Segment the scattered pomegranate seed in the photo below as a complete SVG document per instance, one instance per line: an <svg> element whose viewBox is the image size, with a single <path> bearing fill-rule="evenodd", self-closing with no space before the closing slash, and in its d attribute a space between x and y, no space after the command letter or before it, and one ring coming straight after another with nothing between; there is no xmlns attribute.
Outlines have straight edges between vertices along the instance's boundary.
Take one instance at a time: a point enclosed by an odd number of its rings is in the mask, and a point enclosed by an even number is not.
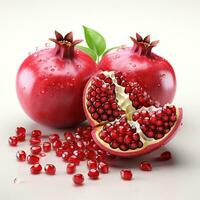
<svg viewBox="0 0 200 200"><path fill-rule="evenodd" d="M107 174L109 171L109 167L106 163L102 162L100 162L98 166L99 171L102 173Z"/></svg>
<svg viewBox="0 0 200 200"><path fill-rule="evenodd" d="M46 164L45 168L44 169L46 174L51 175L55 175L56 171L56 167L54 165L50 164Z"/></svg>
<svg viewBox="0 0 200 200"><path fill-rule="evenodd" d="M31 137L41 137L42 133L40 130L33 130L31 133Z"/></svg>
<svg viewBox="0 0 200 200"><path fill-rule="evenodd" d="M96 169L90 169L88 173L88 176L92 179L98 179L99 175L99 171Z"/></svg>
<svg viewBox="0 0 200 200"><path fill-rule="evenodd" d="M64 149L61 147L60 147L56 149L56 156L61 157L64 152Z"/></svg>
<svg viewBox="0 0 200 200"><path fill-rule="evenodd" d="M72 132L67 132L63 134L65 135L64 136L67 141L74 141L75 138Z"/></svg>
<svg viewBox="0 0 200 200"><path fill-rule="evenodd" d="M166 151L162 153L161 153L160 157L159 157L155 160L160 161L166 161L171 159L172 157L171 153L172 152Z"/></svg>
<svg viewBox="0 0 200 200"><path fill-rule="evenodd" d="M75 174L73 177L73 182L77 185L82 185L84 181L84 176L81 174Z"/></svg>
<svg viewBox="0 0 200 200"><path fill-rule="evenodd" d="M55 150L60 147L62 146L62 142L59 140L55 140L57 141L53 142L53 149Z"/></svg>
<svg viewBox="0 0 200 200"><path fill-rule="evenodd" d="M69 164L70 163L75 163L73 164L79 165L80 161L80 159L74 155L71 155L68 159Z"/></svg>
<svg viewBox="0 0 200 200"><path fill-rule="evenodd" d="M18 141L22 142L25 141L25 135L26 137L25 133L26 135L26 129L23 127L17 127L16 132L16 136L17 134Z"/></svg>
<svg viewBox="0 0 200 200"><path fill-rule="evenodd" d="M17 157L18 161L22 161L22 162L26 160L26 155L25 151L21 150L22 151L18 151L16 154L16 159Z"/></svg>
<svg viewBox="0 0 200 200"><path fill-rule="evenodd" d="M32 174L37 175L35 174L40 174L42 170L42 166L39 164L34 164L33 167L32 165L30 169L31 173Z"/></svg>
<svg viewBox="0 0 200 200"><path fill-rule="evenodd" d="M69 152L64 152L62 155L62 157L63 161L68 162L68 160L71 155Z"/></svg>
<svg viewBox="0 0 200 200"><path fill-rule="evenodd" d="M76 169L76 167L75 163L68 163L66 168L66 172L69 174L71 174L75 173Z"/></svg>
<svg viewBox="0 0 200 200"><path fill-rule="evenodd" d="M127 180L131 180L133 175L131 170L124 169L120 171L121 177L122 179Z"/></svg>
<svg viewBox="0 0 200 200"><path fill-rule="evenodd" d="M59 139L59 135L55 133L56 134L51 134L48 138L51 143L53 143L57 140Z"/></svg>
<svg viewBox="0 0 200 200"><path fill-rule="evenodd" d="M10 137L9 137L8 141L11 147L12 146L17 146L18 142L18 138L16 136L12 136Z"/></svg>
<svg viewBox="0 0 200 200"><path fill-rule="evenodd" d="M140 163L140 167L139 168L143 171L152 171L152 166L149 162L145 161L144 161Z"/></svg>
<svg viewBox="0 0 200 200"><path fill-rule="evenodd" d="M37 145L41 143L41 139L36 137L31 137L29 141L30 143L30 145Z"/></svg>
<svg viewBox="0 0 200 200"><path fill-rule="evenodd" d="M43 150L44 152L48 152L51 151L51 143L49 142L44 142L43 145Z"/></svg>
<svg viewBox="0 0 200 200"><path fill-rule="evenodd" d="M37 145L39 146L31 146L30 150L32 154L40 154L42 150L41 146Z"/></svg>
<svg viewBox="0 0 200 200"><path fill-rule="evenodd" d="M93 160L89 160L88 159L87 164L88 169L96 169L97 167L97 162Z"/></svg>
<svg viewBox="0 0 200 200"><path fill-rule="evenodd" d="M29 155L28 154L27 159L28 164L35 164L39 163L40 158L38 156L34 155Z"/></svg>
<svg viewBox="0 0 200 200"><path fill-rule="evenodd" d="M85 155L84 151L80 150L75 150L73 153L74 155L78 157L81 161L85 160Z"/></svg>

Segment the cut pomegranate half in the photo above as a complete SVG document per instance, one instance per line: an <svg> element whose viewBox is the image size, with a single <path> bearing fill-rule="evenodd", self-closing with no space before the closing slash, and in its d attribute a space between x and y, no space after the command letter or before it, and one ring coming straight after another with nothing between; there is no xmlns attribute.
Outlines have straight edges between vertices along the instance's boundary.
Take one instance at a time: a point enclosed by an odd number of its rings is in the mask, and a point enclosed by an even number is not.
<svg viewBox="0 0 200 200"><path fill-rule="evenodd" d="M158 102L153 102L151 98L137 82L128 82L126 78L126 74L122 74L121 72L109 72L105 71L103 72L99 72L96 76L92 77L86 86L83 98L85 114L89 122L94 128L92 132L93 139L100 148L114 155L128 157L141 155L152 151L167 143L171 139L181 122L182 118L182 108L177 108L174 106L166 104L165 106L160 107Z"/></svg>

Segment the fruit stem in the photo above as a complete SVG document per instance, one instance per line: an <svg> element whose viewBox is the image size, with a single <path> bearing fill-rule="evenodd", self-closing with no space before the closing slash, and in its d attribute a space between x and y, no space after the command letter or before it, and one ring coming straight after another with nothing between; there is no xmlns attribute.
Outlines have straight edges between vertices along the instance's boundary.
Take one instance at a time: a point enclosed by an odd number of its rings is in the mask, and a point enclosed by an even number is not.
<svg viewBox="0 0 200 200"><path fill-rule="evenodd" d="M152 51L151 53L153 47L158 46L156 45L160 42L158 40L156 41L150 42L150 35L147 36L143 39L137 32L136 34L136 39L132 37L130 37L134 44L132 49L134 53L138 53L137 54L149 57L151 57L152 53L151 55Z"/></svg>
<svg viewBox="0 0 200 200"><path fill-rule="evenodd" d="M51 38L48 40L52 40L51 41L56 43L55 49L53 50L55 50L55 54L60 56L62 59L69 58L73 58L74 56L74 49L75 45L76 45L81 42L83 41L81 40L74 40L73 42L73 33L71 32L68 33L63 37L59 32L55 31L55 33L56 39Z"/></svg>

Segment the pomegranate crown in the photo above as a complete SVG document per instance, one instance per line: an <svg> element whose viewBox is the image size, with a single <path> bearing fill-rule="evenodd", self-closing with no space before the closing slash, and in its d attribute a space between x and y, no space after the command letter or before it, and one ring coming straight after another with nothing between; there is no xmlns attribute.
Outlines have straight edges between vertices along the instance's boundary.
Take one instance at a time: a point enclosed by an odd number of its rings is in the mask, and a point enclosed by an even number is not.
<svg viewBox="0 0 200 200"><path fill-rule="evenodd" d="M61 58L72 58L74 54L74 49L75 45L76 45L81 42L83 41L81 40L73 40L73 33L71 32L67 33L64 37L59 32L55 31L55 33L56 39L52 38L50 38L48 39L56 44L55 49L55 51L56 55L60 55Z"/></svg>
<svg viewBox="0 0 200 200"><path fill-rule="evenodd" d="M159 40L158 40L151 42L150 41L150 35L148 35L144 38L142 38L142 36L140 34L136 33L136 39L132 37L130 37L133 42L134 42L133 51L136 53L140 55L149 56L149 57L151 56L151 52L153 47L157 46L157 45L159 42Z"/></svg>

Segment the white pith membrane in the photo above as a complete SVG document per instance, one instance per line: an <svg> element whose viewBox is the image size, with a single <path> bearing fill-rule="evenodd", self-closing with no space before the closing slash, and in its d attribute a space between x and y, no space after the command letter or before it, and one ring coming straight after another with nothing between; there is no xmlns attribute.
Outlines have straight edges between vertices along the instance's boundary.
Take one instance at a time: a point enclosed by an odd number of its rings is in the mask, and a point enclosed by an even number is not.
<svg viewBox="0 0 200 200"><path fill-rule="evenodd" d="M97 125L95 129L97 140L102 144L109 149L112 149L112 151L121 152L136 152L141 150L141 149L146 147L151 144L157 143L161 140L168 136L170 132L173 128L175 126L176 122L172 126L167 133L165 133L163 137L157 139L148 137L144 134L140 127L142 126L136 121L133 121L132 117L135 112L139 113L143 111L147 111L151 115L153 112L172 107L170 104L167 104L163 107L157 107L153 106L147 107L142 107L138 109L135 109L132 104L132 102L129 98L129 94L125 92L125 87L122 86L117 83L116 76L115 72L111 72L105 71L100 73L104 74L106 77L110 77L115 86L115 88L116 100L118 105L121 110L125 111L125 114L120 115L120 118L116 118L115 120L110 122L106 121L95 124ZM141 141L143 145L138 146L137 148L133 149L128 148L127 150L122 150L118 147L116 148L112 148L109 143L105 142L104 140L100 138L100 134L103 130L105 124L115 125L115 124L119 123L122 118L126 118L128 124L130 125L131 129L135 129L136 127L136 131L135 134L139 134L140 138L139 141ZM177 120L179 114L178 109L176 109L176 118ZM89 84L88 89L90 86ZM87 100L86 103L87 105Z"/></svg>

